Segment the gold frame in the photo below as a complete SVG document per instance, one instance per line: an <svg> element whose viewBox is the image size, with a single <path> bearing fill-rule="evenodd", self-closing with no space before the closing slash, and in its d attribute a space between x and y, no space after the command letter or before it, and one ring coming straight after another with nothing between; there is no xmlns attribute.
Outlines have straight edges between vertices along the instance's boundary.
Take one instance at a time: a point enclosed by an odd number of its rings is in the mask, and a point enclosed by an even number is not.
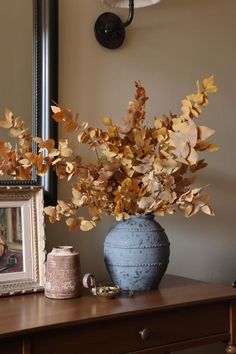
<svg viewBox="0 0 236 354"><path fill-rule="evenodd" d="M21 221L22 237L23 271L0 273L0 296L4 296L43 291L44 287L45 257L46 253L45 248L44 218L43 213L43 191L42 187L34 186L27 187L15 186L0 186L0 208L21 208Z"/></svg>

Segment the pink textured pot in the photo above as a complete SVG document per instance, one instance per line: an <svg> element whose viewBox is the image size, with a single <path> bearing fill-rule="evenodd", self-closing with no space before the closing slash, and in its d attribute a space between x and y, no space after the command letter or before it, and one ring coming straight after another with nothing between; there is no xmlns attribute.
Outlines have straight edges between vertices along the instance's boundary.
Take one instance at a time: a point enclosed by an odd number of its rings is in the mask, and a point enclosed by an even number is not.
<svg viewBox="0 0 236 354"><path fill-rule="evenodd" d="M52 252L48 254L47 258L46 269L45 296L49 298L58 299L63 299L72 298L80 296L80 262L79 255L78 251L74 250L72 246L61 246L59 247L53 248Z"/></svg>

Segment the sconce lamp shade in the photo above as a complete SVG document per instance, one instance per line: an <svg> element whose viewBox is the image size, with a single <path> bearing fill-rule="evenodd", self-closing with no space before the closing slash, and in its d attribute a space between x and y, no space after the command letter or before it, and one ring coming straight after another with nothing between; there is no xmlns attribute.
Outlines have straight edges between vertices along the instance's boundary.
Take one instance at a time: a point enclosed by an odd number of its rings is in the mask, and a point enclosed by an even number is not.
<svg viewBox="0 0 236 354"><path fill-rule="evenodd" d="M129 8L129 0L103 0L103 2L107 5L111 7L118 8ZM150 6L157 4L161 0L134 0L134 7L137 8L145 7Z"/></svg>

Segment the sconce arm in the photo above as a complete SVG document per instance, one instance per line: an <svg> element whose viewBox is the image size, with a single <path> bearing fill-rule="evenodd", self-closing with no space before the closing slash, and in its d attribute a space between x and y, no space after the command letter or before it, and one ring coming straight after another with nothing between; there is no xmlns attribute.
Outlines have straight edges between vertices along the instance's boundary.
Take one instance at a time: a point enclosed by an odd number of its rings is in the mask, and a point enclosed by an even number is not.
<svg viewBox="0 0 236 354"><path fill-rule="evenodd" d="M131 24L132 21L134 16L134 0L129 0L129 13L128 18L123 24L124 27L126 27Z"/></svg>

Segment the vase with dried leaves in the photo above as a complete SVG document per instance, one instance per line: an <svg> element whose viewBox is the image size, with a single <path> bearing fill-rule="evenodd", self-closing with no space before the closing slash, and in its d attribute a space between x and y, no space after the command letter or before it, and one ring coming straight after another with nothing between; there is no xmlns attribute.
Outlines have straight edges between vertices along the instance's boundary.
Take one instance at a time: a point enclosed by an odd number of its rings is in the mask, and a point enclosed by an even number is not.
<svg viewBox="0 0 236 354"><path fill-rule="evenodd" d="M48 206L44 210L52 223L64 218L70 231L74 230L78 227L83 231L88 231L96 226L96 222L106 215L112 216L119 222L124 222L132 216L143 216L152 215L158 218L166 214L173 214L178 208L187 218L201 211L209 215L214 215L210 205L208 195L202 192L207 186L195 187L195 172L207 166L205 160L200 158L200 153L207 150L213 152L218 150L218 146L208 141L215 131L205 126L197 124L203 108L208 105L208 95L217 91L213 75L203 80L201 85L197 81L197 92L189 95L181 101L181 113L155 117L152 127L145 125L145 104L148 98L144 88L139 82L135 83L136 88L135 97L128 105L128 110L124 117L121 125L116 125L109 116L102 119L106 129L91 127L85 122L80 122L78 114L74 115L70 109L58 106L52 106L53 113L52 118L63 126L63 131L72 134L77 140L76 145L68 139L60 139L57 147L53 139L43 140L39 137L33 137L28 131L22 119L14 116L10 110L6 109L4 119L0 121L0 127L9 129L9 135L18 141L14 148L10 142L0 141L0 175L7 174L13 178L26 180L30 179L34 168L38 175L45 175L50 168L54 168L58 178L67 180L70 184L72 194L70 202L59 199L56 206ZM96 156L97 162L84 162L78 152L78 144L85 144L89 146ZM83 207L88 211L88 217L82 216L80 212ZM37 152L33 152L32 147L33 140L38 146Z"/></svg>

